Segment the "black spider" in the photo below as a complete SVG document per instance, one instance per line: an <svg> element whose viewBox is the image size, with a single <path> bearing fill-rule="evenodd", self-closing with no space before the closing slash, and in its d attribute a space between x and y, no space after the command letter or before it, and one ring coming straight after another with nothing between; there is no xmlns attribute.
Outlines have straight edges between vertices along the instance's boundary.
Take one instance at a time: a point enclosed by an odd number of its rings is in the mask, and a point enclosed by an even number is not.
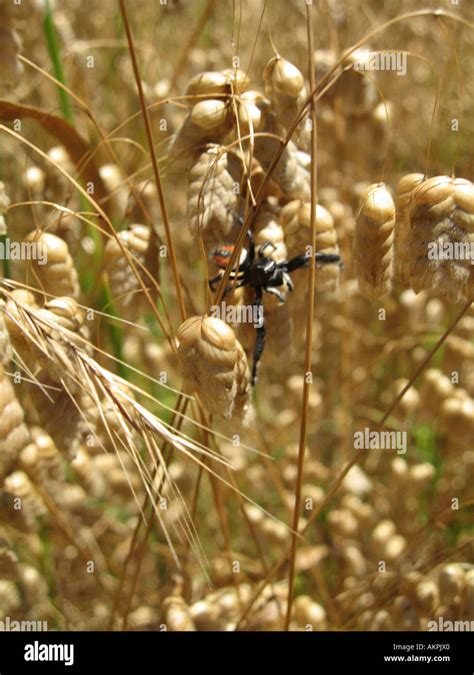
<svg viewBox="0 0 474 675"><path fill-rule="evenodd" d="M224 292L224 296L235 288L249 286L254 289L255 295L253 306L256 316L260 316L262 311L262 299L264 291L275 295L281 303L285 302L285 297L279 288L286 285L290 292L294 290L294 286L290 276L293 271L308 265L310 257L307 253L296 256L289 260L278 263L270 256L264 253L269 249L276 250L275 244L267 240L259 247L257 257L252 232L248 229L247 234L249 242L248 250L243 248L238 268L230 273L229 280L238 282L227 286ZM215 284L223 278L224 273L234 249L233 245L224 245L213 251L211 256L213 261L222 271L209 281L210 289L215 290ZM256 383L257 368L264 349L266 332L264 319L256 327L256 340L253 355L252 378L252 386ZM343 262L339 255L316 252L315 257L317 266L337 263L343 269Z"/></svg>

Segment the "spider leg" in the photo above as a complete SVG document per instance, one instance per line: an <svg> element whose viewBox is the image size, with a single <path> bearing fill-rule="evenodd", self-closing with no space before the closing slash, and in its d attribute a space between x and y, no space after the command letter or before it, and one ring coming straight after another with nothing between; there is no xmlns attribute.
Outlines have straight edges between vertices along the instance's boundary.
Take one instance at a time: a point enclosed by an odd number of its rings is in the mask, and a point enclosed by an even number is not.
<svg viewBox="0 0 474 675"><path fill-rule="evenodd" d="M244 275L239 273L231 272L229 279L229 281L237 280L239 283L228 285L224 291L224 295L226 294L235 288L238 288L245 285L246 281ZM215 286L218 282L222 280L224 273L222 272L213 278L207 281L212 291L216 290Z"/></svg>
<svg viewBox="0 0 474 675"><path fill-rule="evenodd" d="M246 234L249 241L249 245L247 261L248 261L247 267L251 267L250 266L253 262L255 258L255 245L254 241L253 234L250 229L248 229Z"/></svg>
<svg viewBox="0 0 474 675"><path fill-rule="evenodd" d="M305 266L309 263L309 258L306 254L303 254L296 256L280 266L284 272L290 273L295 270Z"/></svg>
<svg viewBox="0 0 474 675"><path fill-rule="evenodd" d="M256 338L253 355L252 376L252 386L255 386L257 378L257 369L264 349L266 333L265 323L262 314L262 321L256 328ZM261 288L255 289L255 297L254 306L256 309L257 314L259 314L262 301L262 292Z"/></svg>
<svg viewBox="0 0 474 675"><path fill-rule="evenodd" d="M272 294L276 296L280 302L281 303L285 303L286 299L283 293L275 287L269 286L267 286L263 288L266 292Z"/></svg>
<svg viewBox="0 0 474 675"><path fill-rule="evenodd" d="M293 282L291 278L287 272L283 272L283 276L284 280L286 283L290 292L294 291L294 286Z"/></svg>
<svg viewBox="0 0 474 675"><path fill-rule="evenodd" d="M230 292L235 290L235 289L243 287L247 284L247 280L243 279L236 284L227 286L225 290L223 295L225 296L226 295Z"/></svg>
<svg viewBox="0 0 474 675"><path fill-rule="evenodd" d="M218 274L214 277L208 280L208 282L210 289L214 291L216 290L215 286L217 283L217 282L221 280L223 275L221 273L219 274Z"/></svg>
<svg viewBox="0 0 474 675"><path fill-rule="evenodd" d="M310 258L306 253L293 258L280 266L284 270L282 271L291 272L302 267L306 267ZM328 264L333 264L337 263L343 270L343 263L340 255L331 253L316 252L315 257L315 261L320 266Z"/></svg>
<svg viewBox="0 0 474 675"><path fill-rule="evenodd" d="M260 246L258 253L258 257L261 258L265 257L264 252L266 249L271 247L274 252L277 248L272 242L267 240L267 241L262 242L264 243Z"/></svg>
<svg viewBox="0 0 474 675"><path fill-rule="evenodd" d="M316 262L322 265L338 263L341 268L343 268L343 262L339 254L316 252L315 257Z"/></svg>

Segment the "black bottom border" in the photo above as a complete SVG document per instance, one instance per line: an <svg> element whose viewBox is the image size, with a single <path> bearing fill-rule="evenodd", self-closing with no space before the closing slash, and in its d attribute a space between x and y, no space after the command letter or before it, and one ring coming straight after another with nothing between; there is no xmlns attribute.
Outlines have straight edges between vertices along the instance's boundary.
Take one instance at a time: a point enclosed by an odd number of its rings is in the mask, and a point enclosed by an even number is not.
<svg viewBox="0 0 474 675"><path fill-rule="evenodd" d="M30 673L76 673L111 672L116 668L117 672L154 673L175 668L182 672L183 667L222 673L227 669L253 672L260 667L265 672L273 664L292 671L327 672L331 669L359 669L363 672L388 673L450 673L472 675L474 671L474 636L472 632L433 632L413 633L391 632L325 632L259 633L239 632L235 633L109 632L0 632L0 675L26 675ZM65 659L44 661L43 657Z"/></svg>

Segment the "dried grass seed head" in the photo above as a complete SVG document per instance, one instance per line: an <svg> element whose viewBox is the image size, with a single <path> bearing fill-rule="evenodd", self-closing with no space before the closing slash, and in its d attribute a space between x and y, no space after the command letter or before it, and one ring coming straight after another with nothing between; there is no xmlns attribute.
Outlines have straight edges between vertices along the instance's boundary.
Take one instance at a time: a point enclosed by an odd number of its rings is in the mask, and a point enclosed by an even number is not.
<svg viewBox="0 0 474 675"><path fill-rule="evenodd" d="M69 251L69 247L65 241L56 235L37 229L28 234L24 241L36 246L40 255L30 260L21 261L21 269L24 275L22 279L30 285L35 287L49 296L69 296L77 299L80 294L80 289L77 271Z"/></svg>
<svg viewBox="0 0 474 675"><path fill-rule="evenodd" d="M157 299L157 290L152 280L158 280L158 255L154 233L149 226L141 224L131 224L129 228L118 233L119 243L114 237L107 242L104 253L105 267L112 297L122 317L130 321L136 320L149 305L142 288L143 284L152 298ZM123 249L129 252L131 262L124 253ZM142 284L137 280L137 275L141 279ZM135 271L130 267L133 263Z"/></svg>
<svg viewBox="0 0 474 675"><path fill-rule="evenodd" d="M236 188L236 182L231 172L231 165L230 156L224 151L222 146L210 144L199 156L189 172L188 201L187 208L191 231L195 235L202 232L205 246L208 251L215 245L229 240L232 231L239 231L235 216L238 206L238 196Z"/></svg>
<svg viewBox="0 0 474 675"><path fill-rule="evenodd" d="M294 199L282 208L280 219L285 233L285 239L288 250L288 257L292 257L304 253L311 244L311 204L302 202ZM334 225L334 220L330 212L317 202L316 207L316 252L339 254L337 235ZM317 288L322 291L331 291L336 290L340 275L340 267L338 263L328 265L316 270ZM304 273L303 269L297 278L301 278Z"/></svg>
<svg viewBox="0 0 474 675"><path fill-rule="evenodd" d="M179 346L178 351L181 361L183 375L190 390L198 393L204 405L209 412L227 418L231 418L239 388L238 376L239 368L239 362L242 351L237 347L238 343L232 328L216 317L194 316L185 321L180 327L178 334Z"/></svg>
<svg viewBox="0 0 474 675"><path fill-rule="evenodd" d="M409 283L409 256L410 234L410 217L411 203L414 189L424 180L424 175L420 173L412 173L402 177L398 183L395 195L396 217L394 252L395 258L395 272L400 281L404 283Z"/></svg>
<svg viewBox="0 0 474 675"><path fill-rule="evenodd" d="M383 182L369 186L361 199L356 221L354 245L354 260L356 273L362 295L372 300L378 299L386 295L391 287L393 252L393 242L395 219L395 206L391 195Z"/></svg>
<svg viewBox="0 0 474 675"><path fill-rule="evenodd" d="M474 298L474 268L472 264L474 252L474 184L465 179L437 176L425 181L414 190L410 213L411 224L410 235L410 272L412 286L416 292L426 289L436 289L454 301Z"/></svg>

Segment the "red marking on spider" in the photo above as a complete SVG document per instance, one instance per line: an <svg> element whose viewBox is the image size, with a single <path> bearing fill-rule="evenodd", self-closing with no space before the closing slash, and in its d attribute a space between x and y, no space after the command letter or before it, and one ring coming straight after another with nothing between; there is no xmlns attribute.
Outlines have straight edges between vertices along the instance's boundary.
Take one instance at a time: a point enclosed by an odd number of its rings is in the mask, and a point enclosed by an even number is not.
<svg viewBox="0 0 474 675"><path fill-rule="evenodd" d="M224 269L226 268L231 257L235 247L232 245L223 245L213 251L211 255L212 261L220 268Z"/></svg>

